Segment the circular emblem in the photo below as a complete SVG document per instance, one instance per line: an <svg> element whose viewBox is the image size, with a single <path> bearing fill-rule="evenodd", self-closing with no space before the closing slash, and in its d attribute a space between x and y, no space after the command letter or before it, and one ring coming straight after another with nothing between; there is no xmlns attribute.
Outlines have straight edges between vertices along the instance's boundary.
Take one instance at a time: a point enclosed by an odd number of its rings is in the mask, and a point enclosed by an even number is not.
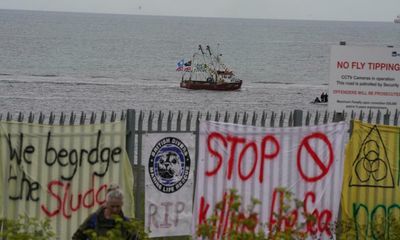
<svg viewBox="0 0 400 240"><path fill-rule="evenodd" d="M167 137L160 140L152 149L149 160L148 169L150 177L155 187L160 191L167 193L172 193L180 189L188 180L190 169L190 156L187 147L179 139L172 137Z"/></svg>

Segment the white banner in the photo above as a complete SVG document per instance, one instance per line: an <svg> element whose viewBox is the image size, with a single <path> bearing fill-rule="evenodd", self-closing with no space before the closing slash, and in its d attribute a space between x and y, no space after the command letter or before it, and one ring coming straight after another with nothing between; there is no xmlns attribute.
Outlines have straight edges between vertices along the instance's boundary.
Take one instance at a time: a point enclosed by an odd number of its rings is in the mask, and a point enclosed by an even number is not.
<svg viewBox="0 0 400 240"><path fill-rule="evenodd" d="M275 213L282 212L281 199L285 197L276 190L283 187L292 192L296 198L304 201L304 211L315 216L316 224L304 226L302 231L316 234L323 238L330 238L332 234L330 228L337 217L339 207L342 182L343 154L347 137L348 124L343 122L309 127L277 128L265 128L213 122L201 122L200 127L199 152L199 158L197 166L197 173L193 220L194 221L193 234L197 225L204 223L205 219L215 213L215 203L220 202L228 204L224 197L228 194L230 189L236 189L242 198L244 207L250 205L252 197L261 200L261 204L255 210L259 215L258 221L263 224L268 223L265 227L265 232L278 228L290 228L289 224L281 221L277 221ZM229 207L223 207L218 213L219 219L216 224L218 238L230 229L229 211L223 211ZM297 217L295 221L300 221L301 217ZM284 216L289 221L291 216Z"/></svg>
<svg viewBox="0 0 400 240"><path fill-rule="evenodd" d="M357 112L361 110L365 111L374 110L380 110L385 112L388 110L394 113L396 109L400 109L400 49L390 48L343 46L333 46L331 50L330 75L329 86L329 97L328 108L330 112L337 111L343 111L350 112L353 110Z"/></svg>
<svg viewBox="0 0 400 240"><path fill-rule="evenodd" d="M195 166L194 158L195 156L195 135L191 133L149 133L144 136L143 143L143 158L148 162L145 162L145 225L150 231L150 237L190 235L192 216L193 186L193 170Z"/></svg>

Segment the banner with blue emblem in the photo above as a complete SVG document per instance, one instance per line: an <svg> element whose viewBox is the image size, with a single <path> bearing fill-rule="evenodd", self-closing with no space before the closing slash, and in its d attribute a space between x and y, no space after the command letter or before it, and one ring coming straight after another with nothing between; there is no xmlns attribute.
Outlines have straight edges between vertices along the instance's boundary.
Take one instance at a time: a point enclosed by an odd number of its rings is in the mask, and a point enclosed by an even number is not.
<svg viewBox="0 0 400 240"><path fill-rule="evenodd" d="M193 189L194 177L195 135L191 133L147 133L143 139L143 156L145 168L145 222L146 228L150 230L150 237L191 235Z"/></svg>

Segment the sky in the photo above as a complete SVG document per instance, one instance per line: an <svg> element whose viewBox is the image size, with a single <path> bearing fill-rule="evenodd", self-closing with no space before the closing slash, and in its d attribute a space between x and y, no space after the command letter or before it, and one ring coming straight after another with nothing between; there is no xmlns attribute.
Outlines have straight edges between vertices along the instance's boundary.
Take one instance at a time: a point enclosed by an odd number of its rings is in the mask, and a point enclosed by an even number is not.
<svg viewBox="0 0 400 240"><path fill-rule="evenodd" d="M360 21L381 21L392 22L395 17L400 14L400 0L196 0L198 1L190 0L0 0L0 9L13 9L76 12L108 13L119 14L148 15L177 16L214 17L243 18L286 19L319 20Z"/></svg>

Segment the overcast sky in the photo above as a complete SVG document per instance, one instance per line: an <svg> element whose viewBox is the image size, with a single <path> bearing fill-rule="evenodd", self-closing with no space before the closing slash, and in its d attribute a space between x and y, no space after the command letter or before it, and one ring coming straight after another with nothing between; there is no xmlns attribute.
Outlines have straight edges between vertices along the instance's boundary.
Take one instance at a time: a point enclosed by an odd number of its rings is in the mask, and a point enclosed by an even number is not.
<svg viewBox="0 0 400 240"><path fill-rule="evenodd" d="M299 19L322 20L379 21L392 21L396 16L400 14L400 0L195 0L83 0L0 0L0 9L15 9L57 11L79 12L114 13L129 14L182 16L221 17L254 18L281 19Z"/></svg>

